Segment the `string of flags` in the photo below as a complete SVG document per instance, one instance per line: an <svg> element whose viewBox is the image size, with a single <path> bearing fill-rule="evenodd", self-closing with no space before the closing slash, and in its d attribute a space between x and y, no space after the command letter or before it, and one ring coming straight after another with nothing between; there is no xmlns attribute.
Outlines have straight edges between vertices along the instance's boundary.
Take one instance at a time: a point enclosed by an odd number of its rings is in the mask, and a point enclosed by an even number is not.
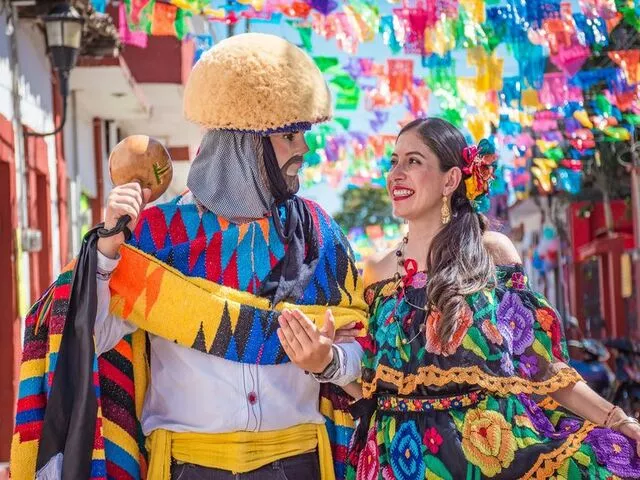
<svg viewBox="0 0 640 480"><path fill-rule="evenodd" d="M499 174L492 187L492 195L508 195L512 203L534 192L545 195L560 191L579 193L586 164L594 161L596 142L628 142L640 121L640 0L582 0L575 2L548 0L401 0L382 6L374 0L170 0L126 0L120 4L120 34L124 43L144 47L149 35L170 35L195 44L195 60L215 43L210 34L189 34L189 16L200 15L210 22L230 25L242 21L286 26L297 32L298 44L312 55L333 90L338 118L307 133L310 147L303 181L308 185L323 181L354 186L382 184L397 129L414 118L435 112L464 130L472 142L491 135L500 153ZM388 51L383 62L359 54L364 44L381 40ZM315 40L334 42L341 54L331 58L314 52ZM351 127L350 114L364 111L369 117L367 131L356 131ZM390 112L401 110L404 116L398 123L390 124ZM515 64L515 74L505 74L507 61ZM107 0L93 0L95 8L104 10Z"/></svg>

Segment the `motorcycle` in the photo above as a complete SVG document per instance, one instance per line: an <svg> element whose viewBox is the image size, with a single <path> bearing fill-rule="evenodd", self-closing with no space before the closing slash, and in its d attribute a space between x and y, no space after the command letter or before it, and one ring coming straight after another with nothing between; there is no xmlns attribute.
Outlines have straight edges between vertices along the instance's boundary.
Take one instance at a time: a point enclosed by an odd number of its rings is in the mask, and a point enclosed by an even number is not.
<svg viewBox="0 0 640 480"><path fill-rule="evenodd" d="M616 376L607 363L611 355L603 342L593 339L582 339L580 340L570 340L566 343L575 351L580 352L579 358L571 358L569 363L582 377L591 388L603 397L609 399L613 398L616 390Z"/></svg>
<svg viewBox="0 0 640 480"><path fill-rule="evenodd" d="M608 340L606 344L615 354L615 368L616 386L611 398L612 403L621 407L622 409L638 418L640 417L640 346L626 338Z"/></svg>

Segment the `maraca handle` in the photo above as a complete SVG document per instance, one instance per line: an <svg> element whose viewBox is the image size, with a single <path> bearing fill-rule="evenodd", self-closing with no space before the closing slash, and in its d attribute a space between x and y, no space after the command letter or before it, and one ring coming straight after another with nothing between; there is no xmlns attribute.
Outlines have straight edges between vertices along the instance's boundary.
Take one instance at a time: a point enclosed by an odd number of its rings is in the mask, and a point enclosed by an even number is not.
<svg viewBox="0 0 640 480"><path fill-rule="evenodd" d="M105 238L114 236L122 232L125 236L125 240L128 241L132 235L130 230L127 226L131 219L130 215L126 214L119 218L115 226L111 229L105 229L103 224L97 231L98 237Z"/></svg>

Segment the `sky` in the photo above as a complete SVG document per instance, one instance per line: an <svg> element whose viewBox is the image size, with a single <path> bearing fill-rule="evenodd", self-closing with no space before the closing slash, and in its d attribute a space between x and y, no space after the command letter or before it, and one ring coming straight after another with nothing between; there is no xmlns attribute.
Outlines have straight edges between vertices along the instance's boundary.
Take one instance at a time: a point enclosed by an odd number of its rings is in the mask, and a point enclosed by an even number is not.
<svg viewBox="0 0 640 480"><path fill-rule="evenodd" d="M422 67L420 57L416 55L408 55L401 53L393 56L390 50L384 43L380 35L376 35L374 42L360 44L356 56L361 57L373 58L376 63L384 63L389 58L410 58L414 60L414 76L423 76L427 75L427 69ZM340 191L346 187L342 185L335 189L326 184L321 184L301 190L301 195L316 201L322 205L331 215L335 213L341 209ZM337 48L335 39L326 40L314 33L312 37L313 50L310 55L317 56L328 56L337 57L343 65L348 61L349 55ZM251 23L251 31L275 34L284 38L300 46L300 38L296 29L282 21L281 25L275 25L255 23ZM373 113L364 110L362 98L358 109L354 111L335 111L339 116L351 119L350 130L370 132L369 120L373 118ZM402 105L391 109L389 119L380 132L394 134L399 131L398 122L406 115L406 110ZM457 73L461 76L473 76L476 70L466 66L466 51L456 51L453 56L456 61ZM504 45L497 48L499 56L505 58L504 75L508 76L517 74L517 66L515 61L506 51ZM391 15L393 7L398 9L398 5L392 5L384 1L379 1L381 15ZM226 26L218 23L212 25L217 39L226 38ZM437 114L438 110L437 99L431 101L429 114ZM236 33L244 32L244 22L239 22L236 27Z"/></svg>

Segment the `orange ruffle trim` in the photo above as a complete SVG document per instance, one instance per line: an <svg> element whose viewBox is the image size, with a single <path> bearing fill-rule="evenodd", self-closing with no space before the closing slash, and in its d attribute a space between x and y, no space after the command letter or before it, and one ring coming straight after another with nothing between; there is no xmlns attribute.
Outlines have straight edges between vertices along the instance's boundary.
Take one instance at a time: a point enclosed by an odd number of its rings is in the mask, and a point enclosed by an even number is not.
<svg viewBox="0 0 640 480"><path fill-rule="evenodd" d="M539 407L546 410L554 410L560 407L560 404L557 402L551 397L547 396L541 401L538 404Z"/></svg>
<svg viewBox="0 0 640 480"><path fill-rule="evenodd" d="M500 395L518 394L522 393L531 394L548 394L581 381L582 377L573 368L567 367L558 370L554 376L544 381L536 382L517 377L496 377L488 375L477 366L467 367L460 367L444 370L432 365L419 368L417 374L406 375L384 365L379 365L372 382L363 382L363 396L369 399L376 390L379 380L396 386L399 394L406 395L411 394L419 385L430 386L441 386L451 383L477 385L490 392ZM523 476L522 480L532 479L541 480L550 478L562 465L566 460L578 451L587 435L592 430L598 426L586 420L581 429L570 435L562 445L553 451L540 455L536 462L528 472ZM539 404L542 408L552 409L559 405L552 399L548 397Z"/></svg>
<svg viewBox="0 0 640 480"><path fill-rule="evenodd" d="M578 451L589 432L598 426L585 420L585 422L581 429L569 436L563 445L552 451L541 455L531 469L523 476L521 480L535 479L538 480L545 480L553 476L566 460L572 456Z"/></svg>
<svg viewBox="0 0 640 480"><path fill-rule="evenodd" d="M362 382L364 398L370 398L377 389L378 382L382 381L394 385L400 395L408 395L414 392L418 386L443 386L450 383L477 385L489 392L501 395L518 394L522 393L533 394L548 394L583 380L574 369L568 367L558 370L553 377L543 381L533 381L518 377L497 377L489 375L477 366L467 367L458 367L444 370L432 365L420 367L417 373L406 375L385 365L379 365L371 382Z"/></svg>

